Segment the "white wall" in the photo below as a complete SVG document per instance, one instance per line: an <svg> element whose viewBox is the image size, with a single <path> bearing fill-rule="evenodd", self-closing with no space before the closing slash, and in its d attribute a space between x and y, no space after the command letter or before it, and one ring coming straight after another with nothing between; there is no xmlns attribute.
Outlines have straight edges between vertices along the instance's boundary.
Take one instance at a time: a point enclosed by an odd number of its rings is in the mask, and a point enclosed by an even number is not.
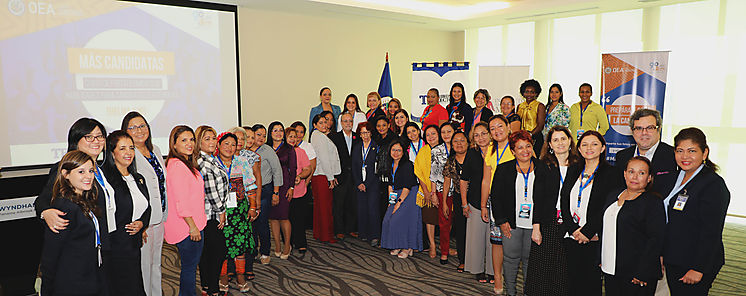
<svg viewBox="0 0 746 296"><path fill-rule="evenodd" d="M364 99L368 92L377 90L385 60L385 53L389 52L393 92L403 103L405 109L409 109L411 89L411 63L425 61L461 61L464 57L464 33L419 29L406 25L378 24L372 19L335 18L239 8L240 80L242 103L242 124L269 123L277 119L287 125L299 119L307 122L310 108L319 104L318 92L324 85L332 88L332 103L340 106L348 93L355 93L361 100L361 109L366 110Z"/></svg>

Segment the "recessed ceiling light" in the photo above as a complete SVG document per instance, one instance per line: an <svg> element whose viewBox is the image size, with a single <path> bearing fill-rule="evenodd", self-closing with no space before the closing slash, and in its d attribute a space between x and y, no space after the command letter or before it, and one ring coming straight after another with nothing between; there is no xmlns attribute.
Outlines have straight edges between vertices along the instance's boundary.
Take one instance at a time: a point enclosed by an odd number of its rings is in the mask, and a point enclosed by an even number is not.
<svg viewBox="0 0 746 296"><path fill-rule="evenodd" d="M309 1L363 8L401 13L457 21L472 18L484 14L510 7L510 3L503 1L497 1L483 2L467 5L453 5L416 0L311 0Z"/></svg>

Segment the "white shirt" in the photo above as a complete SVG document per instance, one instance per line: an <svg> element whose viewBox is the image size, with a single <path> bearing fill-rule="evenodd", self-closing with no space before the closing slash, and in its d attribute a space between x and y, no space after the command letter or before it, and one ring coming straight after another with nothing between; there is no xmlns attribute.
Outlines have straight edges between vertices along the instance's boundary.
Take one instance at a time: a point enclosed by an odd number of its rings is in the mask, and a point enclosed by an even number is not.
<svg viewBox="0 0 746 296"><path fill-rule="evenodd" d="M616 240L617 222L618 214L622 207L617 202L613 202L605 211L603 217L603 230L601 256L601 268L603 272L611 275L615 275L616 251L616 246L617 238Z"/></svg>
<svg viewBox="0 0 746 296"><path fill-rule="evenodd" d="M300 143L298 146L299 148L303 149L306 153L308 157L309 161L312 160L316 158L316 153L313 147L309 142L300 140L302 141Z"/></svg>
<svg viewBox="0 0 746 296"><path fill-rule="evenodd" d="M414 143L410 143L409 152L409 159L413 164L415 160L418 153L424 145L425 145L423 140L421 138L416 144Z"/></svg>
<svg viewBox="0 0 746 296"><path fill-rule="evenodd" d="M148 201L139 189L134 178L131 174L123 177L129 189L131 195L133 206L132 217L132 221L134 221L141 217L147 208L148 204Z"/></svg>
<svg viewBox="0 0 746 296"><path fill-rule="evenodd" d="M343 133L343 136L345 140L347 146L348 154L348 155L351 154L352 136L352 132L350 132L349 137L347 134Z"/></svg>
<svg viewBox="0 0 746 296"><path fill-rule="evenodd" d="M328 181L332 181L336 175L341 173L341 168L338 151L333 142L324 134L321 132L317 131L312 134L311 141L315 151L317 151L317 166L313 176L325 175Z"/></svg>
<svg viewBox="0 0 746 296"><path fill-rule="evenodd" d="M557 198L556 209L559 211L561 211L561 193L563 182L567 172L568 166L561 166L560 164L559 168L561 177L561 181L559 185L558 197Z"/></svg>
<svg viewBox="0 0 746 296"><path fill-rule="evenodd" d="M533 228L532 217L534 208L533 197L533 186L535 178L533 169L528 175L528 179L527 186L523 175L519 172L516 177L515 186L516 193L515 200L516 207L515 210L515 214L516 228L529 229ZM528 206L528 215L521 218L521 211L523 206ZM528 194L524 195L524 190L526 190Z"/></svg>
<svg viewBox="0 0 746 296"><path fill-rule="evenodd" d="M636 145L635 154L632 156L638 156L638 155L646 157L648 160L652 162L653 161L653 157L657 148L660 143L660 141L659 141L651 147L645 154L640 154L639 145Z"/></svg>
<svg viewBox="0 0 746 296"><path fill-rule="evenodd" d="M114 189L109 183L100 168L97 168L103 181L103 185L99 182L101 186L105 191L103 196L99 196L99 198L103 197L106 198L106 207L105 211L106 211L108 231L110 233L116 231L116 219L115 215L116 209L116 204L114 199L115 193Z"/></svg>
<svg viewBox="0 0 746 296"><path fill-rule="evenodd" d="M570 197L570 212L573 217L578 216L579 218L577 224L581 227L585 225L587 220L586 220L588 205L592 188L594 182L592 182L582 191L582 195L580 201L580 207L578 207L578 195L580 191L580 184L581 180L588 182L581 176L575 183L571 190ZM568 233L566 233L564 237L573 237Z"/></svg>
<svg viewBox="0 0 746 296"><path fill-rule="evenodd" d="M356 111L353 116L353 120L352 131L357 130L359 123L368 121L366 116L364 112ZM341 131L342 130L341 125L341 117L344 112L344 110L339 116L337 120L337 131Z"/></svg>

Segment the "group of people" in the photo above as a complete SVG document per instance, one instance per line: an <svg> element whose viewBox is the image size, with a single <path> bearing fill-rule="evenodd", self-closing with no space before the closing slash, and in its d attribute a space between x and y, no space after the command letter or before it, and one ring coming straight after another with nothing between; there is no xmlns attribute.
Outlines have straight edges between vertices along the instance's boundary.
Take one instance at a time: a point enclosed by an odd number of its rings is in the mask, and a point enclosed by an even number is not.
<svg viewBox="0 0 746 296"><path fill-rule="evenodd" d="M580 102L570 107L564 104L561 85L551 85L546 105L538 101L542 86L535 80L526 80L519 88L525 101L516 107L513 96L502 97L498 115L488 107L491 99L487 89L474 92L474 109L465 101L463 84L452 85L447 107L441 107L439 89L429 89L425 109L417 124L394 98L385 107L376 91L366 96L367 112L361 111L356 94L346 96L343 109L331 103L331 89L321 88L319 105L311 108L308 126L298 120L286 128L281 122L234 128L220 133L208 126L175 126L170 133L168 156L165 161L151 139L150 126L142 115L132 111L123 118L121 129L108 134L96 119L81 118L69 129L67 154L50 171L49 181L36 201L36 210L47 226L42 262L42 290L44 295L161 295L160 259L163 240L177 247L181 260L180 295L196 295L196 270L199 265L203 296L226 293L230 276L235 277L239 291L248 292L255 258L268 265L272 254L286 260L295 248L301 255L308 250L305 231L312 224L313 238L326 243L358 238L403 260L420 250L447 266L449 255L458 257L456 271L473 273L477 282L492 284L496 294L516 295L517 272L524 270L524 295L601 295L603 284L607 295L654 295L657 281L665 275L672 295L706 295L724 261L722 230L731 194L710 159L705 135L697 127L680 130L673 147L660 141L661 117L656 110L640 109L628 121L636 144L617 153L614 167L607 162L604 136L609 124L603 107L591 101L591 85L584 84L579 87ZM104 151L102 166L96 161ZM450 248L452 235L456 248Z"/></svg>

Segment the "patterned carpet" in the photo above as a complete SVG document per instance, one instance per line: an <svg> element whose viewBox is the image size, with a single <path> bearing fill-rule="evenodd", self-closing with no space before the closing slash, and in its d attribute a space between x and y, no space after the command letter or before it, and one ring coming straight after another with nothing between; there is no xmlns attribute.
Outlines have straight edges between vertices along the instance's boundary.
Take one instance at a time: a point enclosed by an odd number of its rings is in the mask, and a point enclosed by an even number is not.
<svg viewBox="0 0 746 296"><path fill-rule="evenodd" d="M445 266L439 264L438 258L430 259L427 253L417 253L412 257L402 260L388 254L388 250L370 247L367 243L350 238L335 244L323 244L311 239L311 231L308 231L309 252L301 256L295 249L288 261L273 257L269 265L255 264L256 279L251 282L252 287L248 295L492 295L492 285L477 283L473 275L466 273L460 274L455 271L457 259L451 255L449 264ZM746 226L727 222L724 233L726 253L726 264L720 272L709 295L746 295L746 247ZM177 295L178 283L179 261L175 246L165 244L163 260L163 283L164 295ZM242 295L232 281L230 295ZM522 282L520 274L518 291L522 291Z"/></svg>
<svg viewBox="0 0 746 296"><path fill-rule="evenodd" d="M486 295L493 294L491 284L479 284L470 273L456 273L457 259L451 255L449 265L441 265L437 257L433 260L425 253L417 253L405 260L390 255L388 250L370 247L368 243L357 239L349 238L334 244L323 244L312 239L311 231L307 232L309 248L305 255L300 255L295 249L289 260L282 260L273 256L269 265L262 265L258 262L253 266L256 277L251 283L252 287L248 295ZM177 295L179 262L175 246L165 244L163 260L163 285L164 295ZM230 295L242 295L232 281Z"/></svg>

